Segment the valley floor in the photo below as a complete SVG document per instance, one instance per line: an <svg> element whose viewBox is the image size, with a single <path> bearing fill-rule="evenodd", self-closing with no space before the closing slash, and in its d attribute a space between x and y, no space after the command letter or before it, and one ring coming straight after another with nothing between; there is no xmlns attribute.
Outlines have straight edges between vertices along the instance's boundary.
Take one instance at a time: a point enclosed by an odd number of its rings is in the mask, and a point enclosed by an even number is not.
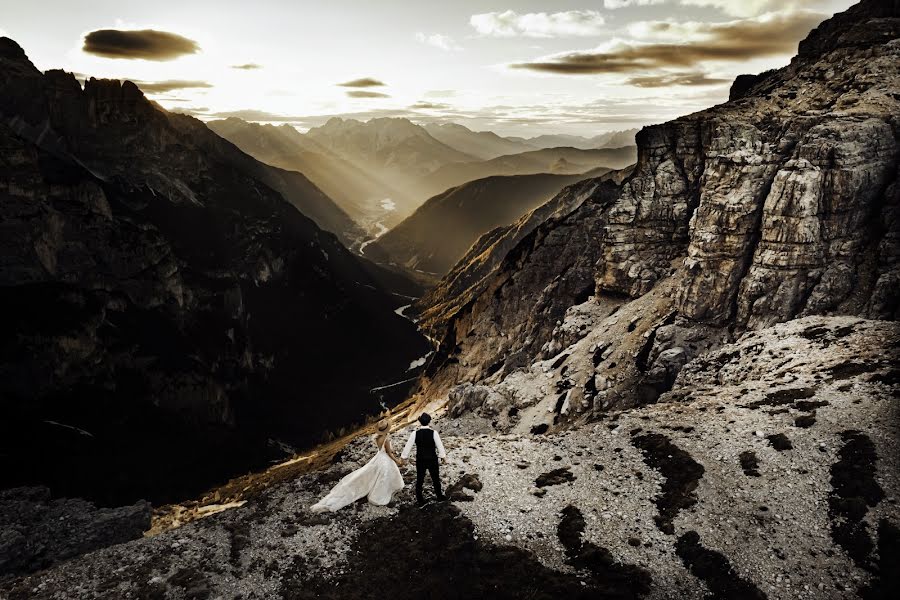
<svg viewBox="0 0 900 600"><path fill-rule="evenodd" d="M372 443L365 437L350 443L327 468L275 485L241 506L150 537L101 550L28 577L0 584L0 599L118 598L471 598L897 598L900 549L900 409L896 363L900 326L894 323L817 316L752 333L704 357L704 368L688 366L674 389L656 404L612 414L556 434L498 434L488 421L472 414L436 421L450 455L442 473L453 501L415 508L412 497L413 469L404 473L408 485L388 508L361 502L335 514L313 515L307 510L336 480L371 457Z"/></svg>

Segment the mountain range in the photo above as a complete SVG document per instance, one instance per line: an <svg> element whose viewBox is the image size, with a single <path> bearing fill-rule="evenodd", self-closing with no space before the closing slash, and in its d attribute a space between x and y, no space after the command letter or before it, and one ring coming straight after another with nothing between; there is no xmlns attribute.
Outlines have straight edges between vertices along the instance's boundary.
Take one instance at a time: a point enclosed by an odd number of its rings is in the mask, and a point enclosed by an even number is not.
<svg viewBox="0 0 900 600"><path fill-rule="evenodd" d="M250 123L233 117L207 123L209 128L261 162L302 173L308 177L331 198L365 231L376 229L375 224L382 221L386 224L391 224L398 219L391 214L397 209L392 204L410 205L415 201L407 193L387 184L373 171L364 169L340 157L290 126ZM385 201L389 201L385 209Z"/></svg>
<svg viewBox="0 0 900 600"><path fill-rule="evenodd" d="M629 146L624 148L584 149L564 147L549 148L502 156L485 161L458 162L446 165L437 169L422 179L420 186L428 194L433 195L466 182L496 175L524 175L546 173L570 175L588 172L598 168L620 169L633 164L636 158L636 146Z"/></svg>
<svg viewBox="0 0 900 600"><path fill-rule="evenodd" d="M0 120L2 215L2 376L0 380L0 471L3 485L36 481L49 484L54 492L95 498L104 502L181 497L281 454L269 440L308 446L324 433L379 409L379 397L369 390L407 377L409 365L429 347L410 323L393 312L401 302L381 287L379 270L352 255L335 235L320 228L305 212L324 218L342 214L304 176L259 163L191 117L168 113L152 105L132 82L89 79L82 88L71 73L37 70L14 41L0 37Z"/></svg>
<svg viewBox="0 0 900 600"><path fill-rule="evenodd" d="M366 248L366 256L381 262L396 263L406 268L441 276L451 269L477 239L494 228L507 226L556 195L564 187L584 179L598 177L609 170L603 167L586 173L573 175L546 174L494 176L463 183L429 199L410 216Z"/></svg>
<svg viewBox="0 0 900 600"><path fill-rule="evenodd" d="M366 121L334 118L302 135L292 126L249 123L233 117L208 123L209 128L262 162L303 173L330 197L365 230L377 235L399 223L429 198L465 182L492 176L549 173L573 175L600 167L620 168L634 161L633 131L611 132L590 139L563 135L558 139L580 147L544 147L554 140L548 136L526 140L504 138L492 132L476 132L458 124L429 124L421 126L402 118L385 118Z"/></svg>
<svg viewBox="0 0 900 600"><path fill-rule="evenodd" d="M559 147L571 147L581 149L615 148L631 146L635 145L635 136L639 129L627 129L627 130L607 132L590 137L564 134L547 134L529 138L515 137L505 138L512 141L522 143L537 149Z"/></svg>

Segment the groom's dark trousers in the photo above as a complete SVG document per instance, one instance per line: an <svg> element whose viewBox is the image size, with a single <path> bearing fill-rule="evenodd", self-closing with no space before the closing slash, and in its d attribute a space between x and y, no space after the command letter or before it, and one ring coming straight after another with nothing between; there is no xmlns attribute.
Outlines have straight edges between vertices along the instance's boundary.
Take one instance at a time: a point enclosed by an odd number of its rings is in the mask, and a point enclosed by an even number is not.
<svg viewBox="0 0 900 600"><path fill-rule="evenodd" d="M429 428L422 428L417 431L415 435L417 456L416 462L417 470L416 493L417 500L420 504L424 501L422 489L426 472L430 473L436 496L439 500L443 498L439 473L439 464L435 441L434 440L434 431Z"/></svg>
<svg viewBox="0 0 900 600"><path fill-rule="evenodd" d="M436 496L439 500L443 496L439 472L439 464L437 456L429 457L417 457L417 477L415 490L417 499L420 504L424 501L423 494L423 485L426 473L430 474Z"/></svg>

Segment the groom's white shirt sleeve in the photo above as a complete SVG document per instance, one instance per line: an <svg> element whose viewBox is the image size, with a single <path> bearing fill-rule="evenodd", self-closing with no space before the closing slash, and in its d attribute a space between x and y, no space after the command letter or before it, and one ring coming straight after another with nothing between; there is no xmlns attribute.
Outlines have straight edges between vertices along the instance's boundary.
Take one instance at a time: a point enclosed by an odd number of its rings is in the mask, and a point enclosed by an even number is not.
<svg viewBox="0 0 900 600"><path fill-rule="evenodd" d="M433 431L434 435L434 440L439 458L446 458L446 452L439 435L437 431Z"/></svg>
<svg viewBox="0 0 900 600"><path fill-rule="evenodd" d="M416 430L413 430L410 434L409 438L401 454L401 458L405 460L408 459L414 445L415 441Z"/></svg>

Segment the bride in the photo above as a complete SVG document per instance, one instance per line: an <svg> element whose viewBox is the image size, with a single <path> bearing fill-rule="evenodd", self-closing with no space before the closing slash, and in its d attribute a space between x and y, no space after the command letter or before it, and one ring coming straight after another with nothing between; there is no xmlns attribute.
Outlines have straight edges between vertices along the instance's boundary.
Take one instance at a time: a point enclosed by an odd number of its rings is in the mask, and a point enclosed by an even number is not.
<svg viewBox="0 0 900 600"><path fill-rule="evenodd" d="M378 423L376 436L373 438L379 451L365 465L341 479L328 495L311 507L312 512L336 511L367 495L369 503L382 506L389 503L394 493L402 489L405 485L399 468L403 463L393 452L390 442L389 432L390 424L386 418Z"/></svg>

